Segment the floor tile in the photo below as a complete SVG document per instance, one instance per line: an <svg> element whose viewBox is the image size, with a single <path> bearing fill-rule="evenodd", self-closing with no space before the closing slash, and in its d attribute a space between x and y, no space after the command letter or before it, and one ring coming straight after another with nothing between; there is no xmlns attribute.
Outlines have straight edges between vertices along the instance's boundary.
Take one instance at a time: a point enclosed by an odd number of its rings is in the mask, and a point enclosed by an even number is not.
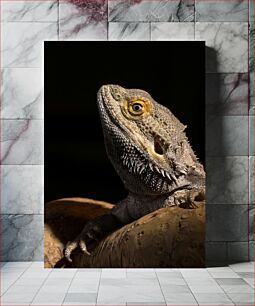
<svg viewBox="0 0 255 306"><path fill-rule="evenodd" d="M51 294L43 292L41 293L39 292L35 297L31 305L61 305L64 300L66 294L65 292L61 293L51 293Z"/></svg>
<svg viewBox="0 0 255 306"><path fill-rule="evenodd" d="M206 269L180 269L181 273L182 274L184 278L210 278L212 277Z"/></svg>
<svg viewBox="0 0 255 306"><path fill-rule="evenodd" d="M97 295L96 293L67 293L67 294L65 298L64 302L68 302L91 303L96 303Z"/></svg>
<svg viewBox="0 0 255 306"><path fill-rule="evenodd" d="M215 278L215 279L219 285L244 285L246 284L244 280L240 278Z"/></svg>
<svg viewBox="0 0 255 306"><path fill-rule="evenodd" d="M101 278L126 278L127 276L126 269L103 269L101 274Z"/></svg>
<svg viewBox="0 0 255 306"><path fill-rule="evenodd" d="M169 294L164 294L164 295L167 305L196 305L198 304L194 297L191 293L183 293L179 294L171 293L167 293Z"/></svg>
<svg viewBox="0 0 255 306"><path fill-rule="evenodd" d="M234 305L233 303L228 297L225 293L195 293L195 297L199 304L200 305L214 305L212 306L219 305Z"/></svg>
<svg viewBox="0 0 255 306"><path fill-rule="evenodd" d="M243 285L221 285L221 287L224 291L225 292L228 294L229 293L254 293L254 289L250 286L247 284Z"/></svg>
<svg viewBox="0 0 255 306"><path fill-rule="evenodd" d="M228 295L230 298L235 304L236 305L245 306L250 305L254 306L254 294L252 293L228 293Z"/></svg>
<svg viewBox="0 0 255 306"><path fill-rule="evenodd" d="M177 285L171 284L173 285L166 284L168 285L162 285L161 283L161 289L164 295L168 293L177 293L175 294L184 293L191 293L189 286L185 285Z"/></svg>

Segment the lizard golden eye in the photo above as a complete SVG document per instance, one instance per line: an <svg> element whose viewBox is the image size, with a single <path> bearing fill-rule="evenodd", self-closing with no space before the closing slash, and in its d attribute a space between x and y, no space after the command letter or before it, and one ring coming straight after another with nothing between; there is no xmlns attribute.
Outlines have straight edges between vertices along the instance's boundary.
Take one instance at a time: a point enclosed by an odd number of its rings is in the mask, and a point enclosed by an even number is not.
<svg viewBox="0 0 255 306"><path fill-rule="evenodd" d="M130 114L133 115L138 116L143 114L144 112L144 103L145 105L144 101L135 101L131 103L130 102L128 109Z"/></svg>

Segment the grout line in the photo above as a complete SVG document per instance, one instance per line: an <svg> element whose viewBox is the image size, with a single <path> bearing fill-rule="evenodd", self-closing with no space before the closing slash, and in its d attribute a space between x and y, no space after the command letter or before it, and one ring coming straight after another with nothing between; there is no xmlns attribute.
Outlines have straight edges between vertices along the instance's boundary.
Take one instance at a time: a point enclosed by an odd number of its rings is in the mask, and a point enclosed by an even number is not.
<svg viewBox="0 0 255 306"><path fill-rule="evenodd" d="M71 286L76 275L78 271L78 269L76 269L76 271L73 276L69 285L66 291L66 293L62 303L62 306L64 302L65 304L65 300L68 292Z"/></svg>
<svg viewBox="0 0 255 306"><path fill-rule="evenodd" d="M45 283L47 279L48 279L50 274L52 273L53 269L51 269L51 272L47 274L46 278L45 279L42 283L40 287L36 292L31 302L30 301L30 306L32 304L39 292Z"/></svg>
<svg viewBox="0 0 255 306"><path fill-rule="evenodd" d="M1 293L1 297L3 297L11 288L21 277L32 265L32 261L31 263L19 276L8 288L2 295ZM1 277L1 282L2 282L4 278L2 274Z"/></svg>
<svg viewBox="0 0 255 306"><path fill-rule="evenodd" d="M98 286L97 291L95 305L99 304L98 303L98 296L101 282L102 270L103 269L100 269L100 273Z"/></svg>
<svg viewBox="0 0 255 306"><path fill-rule="evenodd" d="M153 269L155 274L156 274L156 278L157 278L160 289L161 292L165 302L165 305L167 305L167 302L164 294L162 290L160 282L156 271L155 268Z"/></svg>

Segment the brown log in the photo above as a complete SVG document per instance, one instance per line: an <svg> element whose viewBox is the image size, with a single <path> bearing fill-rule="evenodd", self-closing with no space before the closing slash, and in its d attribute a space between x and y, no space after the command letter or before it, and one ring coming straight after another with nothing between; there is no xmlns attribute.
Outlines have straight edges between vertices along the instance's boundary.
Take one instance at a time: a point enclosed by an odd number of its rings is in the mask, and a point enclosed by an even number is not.
<svg viewBox="0 0 255 306"><path fill-rule="evenodd" d="M74 251L72 267L151 267L155 268L172 267L204 267L205 253L204 255L205 233L205 210L204 201L196 202L199 208L193 209L187 209L176 207L163 208L145 216L125 226L110 234L94 246L91 256L84 255L80 250ZM96 201L89 199L72 198L54 201L45 205L45 267L52 267L69 266L63 257L63 250L66 243L74 239L79 233L87 221L93 219L98 216L108 212L114 205L104 202Z"/></svg>

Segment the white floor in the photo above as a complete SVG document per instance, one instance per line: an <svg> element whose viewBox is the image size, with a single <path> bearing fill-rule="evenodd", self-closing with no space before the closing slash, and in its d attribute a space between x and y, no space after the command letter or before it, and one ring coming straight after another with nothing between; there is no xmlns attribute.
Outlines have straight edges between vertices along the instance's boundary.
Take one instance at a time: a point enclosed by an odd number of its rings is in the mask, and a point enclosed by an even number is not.
<svg viewBox="0 0 255 306"><path fill-rule="evenodd" d="M254 305L254 262L236 264L224 267L201 269L68 269L64 270L58 269L44 269L41 262L11 262L2 264L1 273L1 298L0 305L107 305L183 305L238 305L243 306Z"/></svg>

